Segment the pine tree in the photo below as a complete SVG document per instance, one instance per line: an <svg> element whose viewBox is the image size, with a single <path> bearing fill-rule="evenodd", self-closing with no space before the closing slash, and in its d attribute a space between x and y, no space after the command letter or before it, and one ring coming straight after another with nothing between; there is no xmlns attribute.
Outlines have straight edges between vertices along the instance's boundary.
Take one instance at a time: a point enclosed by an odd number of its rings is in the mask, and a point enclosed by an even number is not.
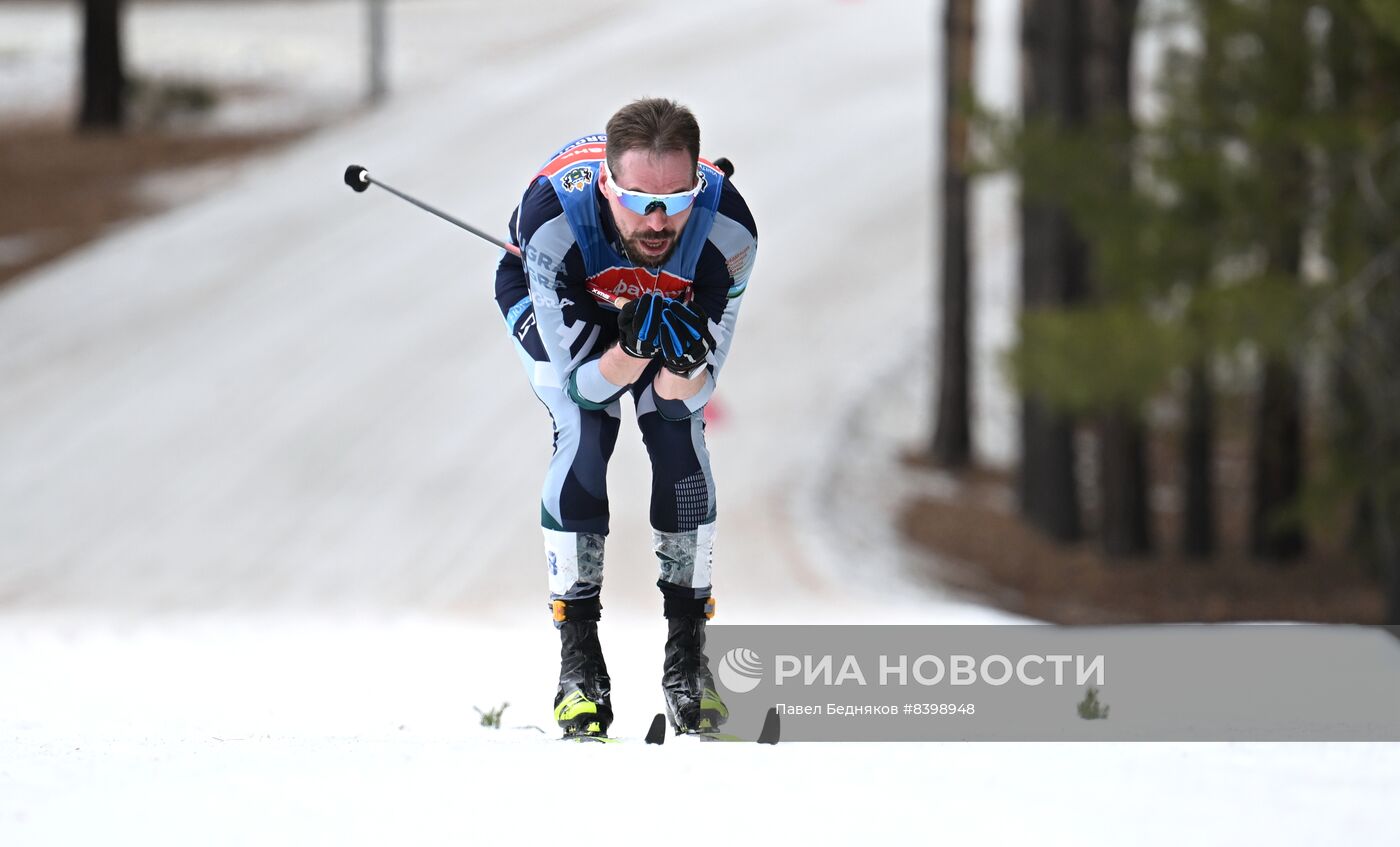
<svg viewBox="0 0 1400 847"><path fill-rule="evenodd" d="M1310 170L1306 147L1307 98L1313 61L1305 30L1309 4L1303 0L1273 0L1248 8L1248 26L1261 47L1256 62L1241 62L1240 75L1255 115L1241 122L1258 174L1248 183L1256 204L1258 246L1262 249L1265 272L1284 285L1300 285L1304 231L1310 204L1308 185ZM1290 515L1299 505L1303 482L1302 388L1299 373L1300 349L1268 351L1262 369L1254 437L1252 500L1250 515L1250 549L1256 556L1279 563L1294 561L1304 552L1306 543L1300 520Z"/></svg>
<svg viewBox="0 0 1400 847"><path fill-rule="evenodd" d="M1085 113L1080 82L1083 44L1083 7L1080 0L1024 0L1022 10L1022 109L1028 121L1043 122L1052 127L1081 125ZM1031 524L1061 542L1076 541L1082 534L1077 486L1073 419L1055 409L1032 391L1022 396L1021 433L1021 461L1018 488L1022 513ZM1024 190L1021 203L1022 262L1022 304L1028 310L1069 306L1082 301L1085 294L1085 246L1074 228L1067 209L1042 195Z"/></svg>
<svg viewBox="0 0 1400 847"><path fill-rule="evenodd" d="M1400 6L1375 0L1331 0L1324 4L1329 23L1325 45L1327 105L1335 116L1321 142L1326 190L1322 245L1332 270L1325 298L1316 310L1323 348L1334 357L1332 436L1330 440L1335 490L1355 496L1357 553L1372 562L1374 572L1390 579L1386 622L1400 625L1400 366L1400 223L1400 105L1392 95L1394 80L1400 77Z"/></svg>
<svg viewBox="0 0 1400 847"><path fill-rule="evenodd" d="M1304 522L1349 499L1360 503L1358 530L1380 572L1392 577L1392 618L1400 617L1400 338L1400 103L1391 92L1400 74L1400 11L1368 0L1180 0L1188 24L1202 38L1170 54L1159 83L1161 110L1137 128L1102 119L1076 121L1027 103L1025 124L1004 145L1003 158L1019 172L1025 197L1027 294L1020 341L1011 358L1019 384L1031 399L1027 415L1101 416L1116 409L1134 409L1169 390L1184 390L1185 550L1206 557L1216 545L1211 473L1215 409L1214 366L1257 375L1251 545L1267 561L1285 561L1305 549ZM1301 365L1332 360L1329 450L1304 465ZM1036 296L1047 273L1064 275L1074 250L1049 235L1055 216L1082 239L1086 286L1072 298ZM1032 90L1057 90L1053 64L1027 65ZM1027 5L1026 31L1055 26L1033 3ZM1125 160L1133 176L1127 187L1113 175Z"/></svg>
<svg viewBox="0 0 1400 847"><path fill-rule="evenodd" d="M1140 404L1118 403L1099 414L1098 428L1100 513L1100 538L1106 554L1115 558L1141 556L1152 549L1149 508L1146 439ZM1138 0L1088 0L1088 30L1090 34L1084 77L1089 126L1118 126L1120 130L1101 178L1126 195L1132 193L1131 128L1131 59ZM1112 294L1096 282L1094 294L1097 300Z"/></svg>

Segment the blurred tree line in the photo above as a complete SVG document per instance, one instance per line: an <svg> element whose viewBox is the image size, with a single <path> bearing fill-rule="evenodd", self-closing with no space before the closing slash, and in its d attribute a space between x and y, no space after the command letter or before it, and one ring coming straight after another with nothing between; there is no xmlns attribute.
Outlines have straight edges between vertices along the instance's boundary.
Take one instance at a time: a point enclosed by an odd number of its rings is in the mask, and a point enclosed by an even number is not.
<svg viewBox="0 0 1400 847"><path fill-rule="evenodd" d="M1161 398L1175 398L1182 414L1179 444L1180 537L1170 541L1191 558L1206 559L1218 552L1217 449L1221 439L1223 397L1243 398L1249 405L1248 550L1265 566L1284 567L1307 553L1311 531L1347 515L1350 552L1390 584L1388 620L1400 624L1400 101L1390 86L1400 79L1400 4L1390 0L1159 0L1141 8L1138 0L1021 0L1022 116L1017 122L978 113L971 101L972 1L948 0L945 13L946 102L940 382L933 457L951 468L971 461L966 384L967 273L966 190L976 167L965 153L970 115L995 151L987 167L1009 167L1021 178L1021 337L1010 358L1022 399L1019 507L1024 519L1057 541L1074 542L1084 537L1078 432L1093 432L1098 542L1111 559L1146 557L1162 546L1151 521L1148 406ZM1164 64L1151 82L1153 107L1135 120L1132 62L1135 37L1145 32L1166 40Z"/></svg>

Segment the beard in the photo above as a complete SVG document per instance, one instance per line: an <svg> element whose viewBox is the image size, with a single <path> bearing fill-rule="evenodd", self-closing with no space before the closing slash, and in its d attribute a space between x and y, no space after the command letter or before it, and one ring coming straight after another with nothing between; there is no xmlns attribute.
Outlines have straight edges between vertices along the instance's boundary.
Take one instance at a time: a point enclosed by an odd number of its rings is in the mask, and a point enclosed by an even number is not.
<svg viewBox="0 0 1400 847"><path fill-rule="evenodd" d="M637 266L650 268L658 268L664 265L674 253L679 241L678 232L669 229L658 232L647 229L623 235L623 245L628 258ZM668 243L662 253L652 253L649 248L643 246L642 241L659 241L663 239Z"/></svg>

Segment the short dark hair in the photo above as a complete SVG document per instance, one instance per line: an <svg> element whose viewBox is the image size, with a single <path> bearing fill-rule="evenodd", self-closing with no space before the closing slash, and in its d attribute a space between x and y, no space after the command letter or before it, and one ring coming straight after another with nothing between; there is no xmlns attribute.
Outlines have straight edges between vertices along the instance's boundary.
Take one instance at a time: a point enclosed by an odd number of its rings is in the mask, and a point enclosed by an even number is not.
<svg viewBox="0 0 1400 847"><path fill-rule="evenodd" d="M699 162L700 132L697 120L689 109L671 100L662 98L644 98L632 102L618 110L607 123L606 157L610 169L616 174L622 154L630 150L643 150L653 153L663 153L680 150L689 154L693 167Z"/></svg>

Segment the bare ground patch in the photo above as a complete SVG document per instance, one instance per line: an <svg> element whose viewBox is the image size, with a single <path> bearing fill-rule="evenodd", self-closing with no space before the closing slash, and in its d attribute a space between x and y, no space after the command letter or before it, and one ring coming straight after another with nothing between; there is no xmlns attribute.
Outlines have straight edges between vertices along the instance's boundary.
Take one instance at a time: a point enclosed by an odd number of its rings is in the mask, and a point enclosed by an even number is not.
<svg viewBox="0 0 1400 847"><path fill-rule="evenodd" d="M0 180L5 200L0 205L0 288L20 276L108 232L115 225L162 210L152 200L144 199L137 188L146 177L221 162L232 162L255 153L268 151L304 135L306 130L229 135L213 135L143 128L118 134L78 134L66 123L52 120L0 126Z"/></svg>
<svg viewBox="0 0 1400 847"><path fill-rule="evenodd" d="M1014 477L981 469L945 478L944 492L911 499L898 517L900 530L915 546L930 552L927 577L1010 611L1065 625L1151 622L1270 620L1381 624L1385 616L1384 585L1347 556L1340 538L1318 538L1305 558L1282 567L1253 560L1245 554L1245 488L1241 462L1234 460L1234 450L1223 450L1219 497L1220 552L1207 562L1189 559L1176 552L1177 513L1159 502L1152 515L1158 552L1148 558L1114 561L1107 558L1093 539L1067 546L1057 544L1022 522L1016 514ZM907 460L928 473L936 473L920 457ZM1154 447L1154 466L1163 467L1162 444Z"/></svg>

